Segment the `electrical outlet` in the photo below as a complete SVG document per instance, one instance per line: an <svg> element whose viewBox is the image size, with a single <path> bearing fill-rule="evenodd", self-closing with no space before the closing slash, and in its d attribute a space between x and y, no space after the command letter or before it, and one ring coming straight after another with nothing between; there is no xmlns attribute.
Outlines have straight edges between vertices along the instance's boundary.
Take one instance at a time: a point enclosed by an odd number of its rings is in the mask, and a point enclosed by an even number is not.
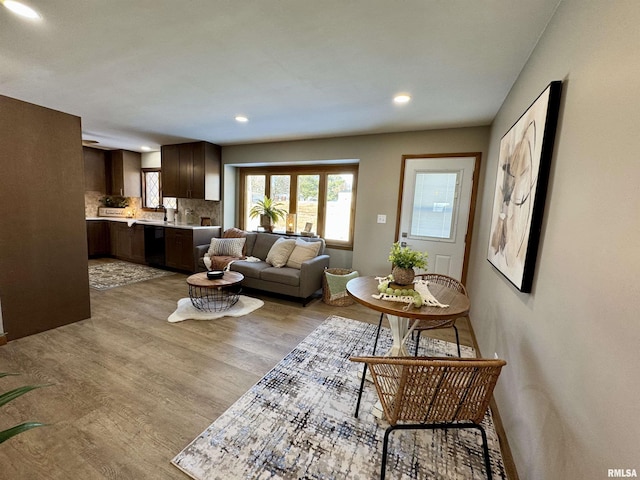
<svg viewBox="0 0 640 480"><path fill-rule="evenodd" d="M382 214L378 214L377 217L377 223L381 224L385 224L386 222L386 215Z"/></svg>

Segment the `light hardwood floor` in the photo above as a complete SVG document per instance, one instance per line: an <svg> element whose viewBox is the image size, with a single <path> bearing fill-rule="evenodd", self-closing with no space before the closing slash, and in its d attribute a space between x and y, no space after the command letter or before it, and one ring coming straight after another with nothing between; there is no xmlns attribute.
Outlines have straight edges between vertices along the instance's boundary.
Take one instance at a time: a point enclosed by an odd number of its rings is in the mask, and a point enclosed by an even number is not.
<svg viewBox="0 0 640 480"><path fill-rule="evenodd" d="M92 318L11 342L0 348L0 371L20 372L21 376L0 378L0 393L23 384L48 383L53 385L30 393L2 407L0 411L0 430L28 420L42 421L51 425L21 434L0 445L0 479L83 479L188 479L169 461L324 320L333 314L377 324L378 314L359 305L340 307L325 305L320 298L303 307L294 301L249 292L265 301L263 308L241 318L225 318L213 321L188 321L172 324L165 320L175 309L177 300L187 296L186 275L177 274L105 291L91 290ZM473 335L467 321L458 321L462 344L473 345ZM433 336L455 342L452 329L433 332Z"/></svg>

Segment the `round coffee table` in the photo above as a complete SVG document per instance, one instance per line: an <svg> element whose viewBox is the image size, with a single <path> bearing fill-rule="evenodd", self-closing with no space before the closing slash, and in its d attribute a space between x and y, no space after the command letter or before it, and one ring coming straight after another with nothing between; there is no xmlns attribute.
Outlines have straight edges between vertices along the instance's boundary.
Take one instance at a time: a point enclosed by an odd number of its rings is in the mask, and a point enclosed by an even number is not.
<svg viewBox="0 0 640 480"><path fill-rule="evenodd" d="M218 312L227 310L237 303L241 289L240 284L245 277L239 272L225 271L222 278L210 280L205 272L195 274L188 277L186 282L189 286L189 295L192 305L198 310L208 312Z"/></svg>

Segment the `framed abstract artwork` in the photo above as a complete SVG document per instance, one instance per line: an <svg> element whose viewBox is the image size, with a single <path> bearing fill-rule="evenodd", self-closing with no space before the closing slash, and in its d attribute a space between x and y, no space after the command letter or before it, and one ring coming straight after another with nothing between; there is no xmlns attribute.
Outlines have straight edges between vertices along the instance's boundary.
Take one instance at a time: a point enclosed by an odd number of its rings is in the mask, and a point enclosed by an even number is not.
<svg viewBox="0 0 640 480"><path fill-rule="evenodd" d="M562 82L553 80L501 139L487 260L519 290L528 294L531 290L543 216L552 155L559 110Z"/></svg>

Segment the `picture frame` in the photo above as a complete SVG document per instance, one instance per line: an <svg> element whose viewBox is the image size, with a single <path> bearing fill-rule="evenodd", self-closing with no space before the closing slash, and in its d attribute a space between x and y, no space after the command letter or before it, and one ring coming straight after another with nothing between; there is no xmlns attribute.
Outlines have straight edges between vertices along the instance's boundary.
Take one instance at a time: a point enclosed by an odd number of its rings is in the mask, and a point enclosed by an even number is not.
<svg viewBox="0 0 640 480"><path fill-rule="evenodd" d="M305 226L303 231L306 233L310 233L313 226L313 223L311 222L306 222Z"/></svg>
<svg viewBox="0 0 640 480"><path fill-rule="evenodd" d="M487 258L489 262L519 290L525 293L531 292L540 236L558 118L562 85L562 81L553 81L541 93L501 139Z"/></svg>

